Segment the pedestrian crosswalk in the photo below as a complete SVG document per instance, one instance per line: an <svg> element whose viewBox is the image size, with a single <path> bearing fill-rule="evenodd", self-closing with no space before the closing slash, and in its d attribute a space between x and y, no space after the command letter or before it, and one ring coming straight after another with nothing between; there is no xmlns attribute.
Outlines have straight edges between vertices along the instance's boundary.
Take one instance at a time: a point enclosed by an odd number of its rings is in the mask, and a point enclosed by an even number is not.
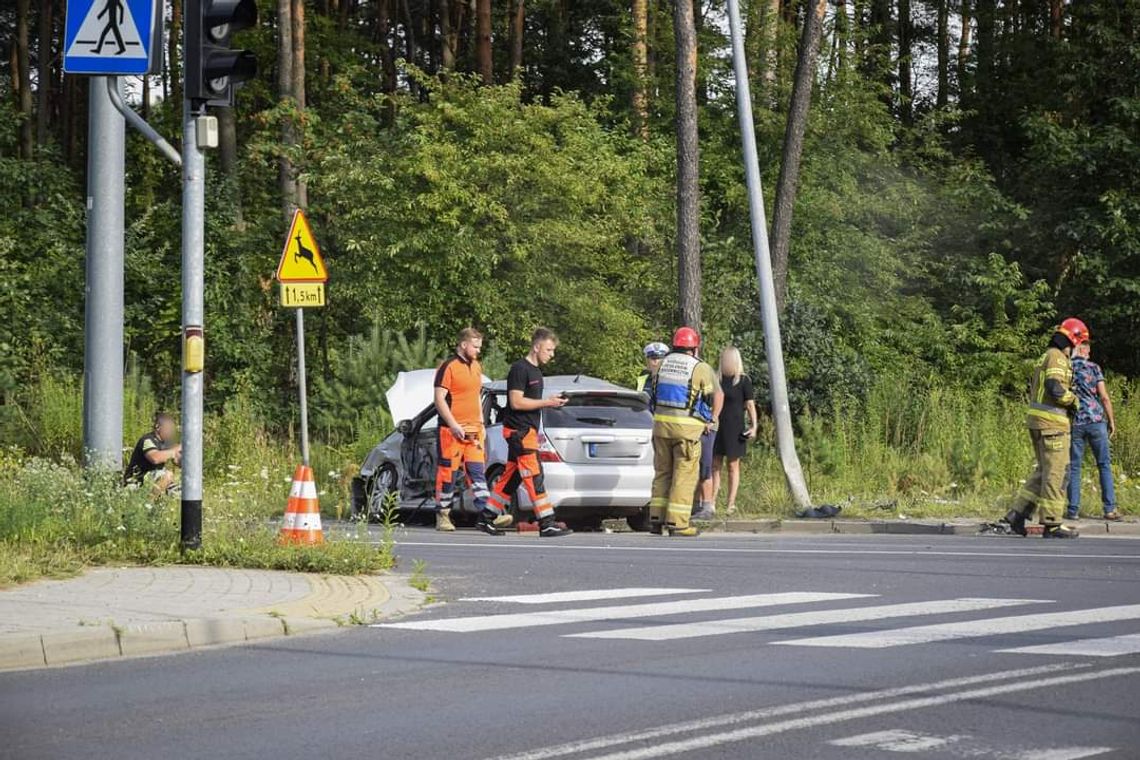
<svg viewBox="0 0 1140 760"><path fill-rule="evenodd" d="M469 597L456 604L461 609L477 603L484 609L488 603L505 610L374 624L376 628L441 633L466 633L549 627L554 634L567 639L656 642L790 631L792 636L755 638L758 643L772 646L842 649L879 649L1005 636L993 650L999 653L1083 657L1108 657L1140 654L1140 603L1060 610L1048 599L965 597L922 600L894 600L875 594L822 591L792 591L712 597L706 588L633 588L579 589L534 594ZM1010 647L1009 635L1036 634L1026 645ZM1081 626L1128 626L1126 631L1080 631ZM812 635L797 637L799 630ZM879 621L892 621L885 628Z"/></svg>

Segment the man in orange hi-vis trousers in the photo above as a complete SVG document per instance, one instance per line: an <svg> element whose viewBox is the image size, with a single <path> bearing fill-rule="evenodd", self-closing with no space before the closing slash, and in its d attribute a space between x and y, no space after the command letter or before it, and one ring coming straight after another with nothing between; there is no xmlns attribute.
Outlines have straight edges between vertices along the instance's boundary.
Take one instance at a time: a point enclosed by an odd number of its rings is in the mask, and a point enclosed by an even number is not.
<svg viewBox="0 0 1140 760"><path fill-rule="evenodd" d="M510 516L490 509L488 505L489 494L485 473L485 435L482 413L482 370L478 360L483 340L481 333L473 328L465 328L458 336L456 352L442 363L436 372L434 398L440 418L436 482L437 512L437 531L455 531L450 515L454 497L456 476L463 469L472 488L475 506L479 512L479 520L500 528L509 526L513 520Z"/></svg>
<svg viewBox="0 0 1140 760"><path fill-rule="evenodd" d="M508 406L504 419L503 434L508 444L508 463L490 498L490 509L503 514L510 502L510 494L515 493L521 484L528 491L539 526L539 534L543 537L555 537L569 535L572 531L556 524L554 510L544 487L542 466L538 456L541 409L564 406L567 402L566 397L556 396L543 399L544 381L540 368L553 358L557 345L557 337L547 328L539 328L533 333L531 349L527 356L512 365L507 378ZM503 532L482 520L478 526L486 532L496 535Z"/></svg>

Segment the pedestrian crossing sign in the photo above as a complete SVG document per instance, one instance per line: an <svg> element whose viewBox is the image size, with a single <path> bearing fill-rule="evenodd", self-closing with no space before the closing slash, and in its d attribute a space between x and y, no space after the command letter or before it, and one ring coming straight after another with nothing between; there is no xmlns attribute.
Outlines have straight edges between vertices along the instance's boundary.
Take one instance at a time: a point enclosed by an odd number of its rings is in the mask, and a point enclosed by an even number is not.
<svg viewBox="0 0 1140 760"><path fill-rule="evenodd" d="M328 272L306 216L301 209L296 209L277 269L276 278L280 283L325 283L328 278Z"/></svg>
<svg viewBox="0 0 1140 760"><path fill-rule="evenodd" d="M161 66L161 40L163 28L164 0L67 0L64 52L64 71L71 74L116 75L139 75L158 72Z"/></svg>

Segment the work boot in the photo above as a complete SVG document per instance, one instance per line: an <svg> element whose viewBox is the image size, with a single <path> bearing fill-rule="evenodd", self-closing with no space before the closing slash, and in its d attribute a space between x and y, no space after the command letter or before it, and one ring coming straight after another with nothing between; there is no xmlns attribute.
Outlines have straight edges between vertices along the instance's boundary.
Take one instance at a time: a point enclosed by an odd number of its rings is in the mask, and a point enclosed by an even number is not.
<svg viewBox="0 0 1140 760"><path fill-rule="evenodd" d="M664 535L664 527L663 523L654 521L656 522L651 522L650 527L648 532L653 535Z"/></svg>
<svg viewBox="0 0 1140 760"><path fill-rule="evenodd" d="M1103 520L1112 522L1119 521L1123 518L1122 517L1119 512L1114 510L1103 515Z"/></svg>
<svg viewBox="0 0 1140 760"><path fill-rule="evenodd" d="M1008 523L1012 532L1022 536L1027 536L1028 532L1025 523L1025 518L1023 514L1015 510L1010 510L1003 519Z"/></svg>
<svg viewBox="0 0 1140 760"><path fill-rule="evenodd" d="M514 523L514 516L505 513L496 515L492 521L492 525L496 528L501 530L503 529L510 528Z"/></svg>
<svg viewBox="0 0 1140 760"><path fill-rule="evenodd" d="M1049 539L1054 538L1062 539L1071 538L1077 538L1079 535L1079 531L1063 525L1045 525L1043 532L1043 538Z"/></svg>
<svg viewBox="0 0 1140 760"><path fill-rule="evenodd" d="M489 509L484 509L479 514L479 520L475 522L475 527L491 536L502 536L503 531L498 529L498 525L495 524L500 516Z"/></svg>
<svg viewBox="0 0 1140 760"><path fill-rule="evenodd" d="M669 535L673 537L694 537L700 535L700 530L694 526L690 526L686 528L669 528Z"/></svg>
<svg viewBox="0 0 1140 760"><path fill-rule="evenodd" d="M454 532L456 529L450 518L450 509L442 509L437 512L436 521L436 530L443 532Z"/></svg>
<svg viewBox="0 0 1140 760"><path fill-rule="evenodd" d="M540 537L559 537L571 535L574 531L563 525L556 523L553 517L547 517L539 521L539 533Z"/></svg>

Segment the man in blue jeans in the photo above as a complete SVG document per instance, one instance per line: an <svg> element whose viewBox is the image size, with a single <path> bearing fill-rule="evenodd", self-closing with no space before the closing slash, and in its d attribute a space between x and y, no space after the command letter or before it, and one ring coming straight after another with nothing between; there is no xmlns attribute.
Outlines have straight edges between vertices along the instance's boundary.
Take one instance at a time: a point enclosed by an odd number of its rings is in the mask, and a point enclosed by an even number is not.
<svg viewBox="0 0 1140 760"><path fill-rule="evenodd" d="M1107 391L1101 367L1088 359L1090 345L1086 342L1075 349L1072 359L1073 389L1079 398L1079 409L1073 422L1067 492L1068 504L1066 519L1078 519L1081 495L1081 470L1086 444L1091 448L1098 468L1105 520L1115 521L1121 518L1116 509L1114 485L1110 461L1110 440L1115 434L1115 421L1112 403Z"/></svg>

